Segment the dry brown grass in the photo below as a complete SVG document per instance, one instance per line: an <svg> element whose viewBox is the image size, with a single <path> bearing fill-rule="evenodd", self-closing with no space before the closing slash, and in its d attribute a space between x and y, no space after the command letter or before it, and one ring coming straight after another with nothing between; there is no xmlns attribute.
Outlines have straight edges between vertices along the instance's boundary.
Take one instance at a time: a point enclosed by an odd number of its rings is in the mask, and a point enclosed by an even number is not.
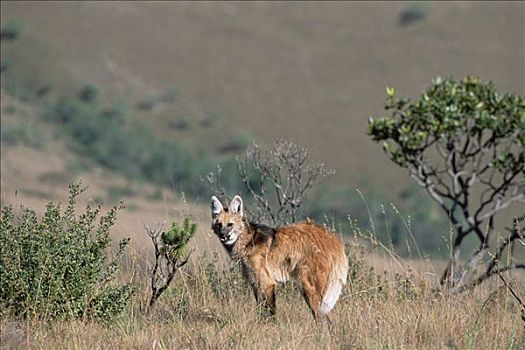
<svg viewBox="0 0 525 350"><path fill-rule="evenodd" d="M126 348L149 349L208 348L216 349L231 348L307 349L328 348L389 348L428 349L454 348L465 349L519 349L525 347L525 334L516 303L507 290L499 288L500 283L496 280L471 292L453 296L436 289L436 281L442 269L440 262L421 260L396 262L388 253L374 253L354 245L351 256L353 271L351 278L332 314L333 330L324 325L315 324L299 292L290 286L281 288L277 296L277 318L271 321L260 320L254 301L237 271L228 272L228 265L219 243L209 228L209 208L194 202L182 205L177 195L169 193L159 201L149 201L140 196L125 199L135 205L137 209L122 212L113 232L115 238L131 236L136 250L129 254L122 280L129 280L132 276L137 286L137 292L130 309L111 325L84 320L73 321L19 320L7 318L0 319L1 335L0 348L65 349L99 349ZM142 229L142 223L154 224L164 218L179 218L189 213L201 226L192 244L197 250L192 263L160 299L156 309L146 316L145 308L149 299L148 269L148 240ZM17 206L22 203L41 212L46 199L63 200L65 185L52 187L39 181L40 176L50 173L64 173L64 149L60 148L43 158L41 153L25 148L2 148L1 202ZM90 186L89 195L103 195L110 179L114 182L124 180L111 174L96 171L80 176ZM214 251L220 252L216 259L209 255ZM524 290L522 283L517 289L523 296ZM44 193L42 198L34 193Z"/></svg>
<svg viewBox="0 0 525 350"><path fill-rule="evenodd" d="M76 90L80 84L92 81L115 95L161 94L176 85L182 92L183 112L200 115L205 108L222 114L214 128L191 136L192 140L214 142L216 134L247 131L267 142L285 133L300 143L308 144L317 158L334 165L344 181L357 181L362 173L389 190L405 180L403 173L383 161L384 157L364 133L367 115L381 113L384 86L394 84L409 95L419 92L435 75L452 74L461 76L470 73L495 80L504 90L523 91L523 78L515 72L523 63L523 3L500 4L475 2L435 4L425 26L398 28L395 14L404 7L404 3L334 3L327 7L319 3L278 5L272 3L166 4L159 7L137 2L116 4L2 2L2 22L19 17L28 21L27 31L15 46L1 48L13 54L15 65L36 87L51 80L65 90ZM141 235L142 225L173 214L171 198L159 203L137 200L137 210L124 212L116 227L117 235L132 235L139 252L132 254L125 279L136 270L137 293L129 310L112 325L86 321L60 321L0 319L1 348L75 349L110 348L164 349L175 348L402 348L414 349L467 348L516 349L525 348L525 334L516 303L498 281L455 297L435 289L436 275L431 264L423 260L397 265L390 257L374 255L352 257L357 270L332 314L333 332L314 323L298 291L284 287L278 295L278 313L275 321L261 321L252 296L246 291L238 273L222 274L208 257L198 258L176 281L149 316L144 311L149 298L144 247L149 242ZM70 155L52 147L45 156L31 149L2 150L1 202L42 208L45 199L63 195L64 186L44 184L39 178L51 174L65 174L64 159ZM212 238L207 242L207 210L193 215L203 222L199 238L200 252L218 245ZM84 181L104 195L108 183L99 179L115 177L105 174L83 174ZM148 119L158 131L167 130L170 111ZM341 150L360 150L351 157L341 157ZM313 139L311 129L329 137ZM2 95L2 105L13 104ZM64 82L66 71L73 82ZM2 113L2 124L10 117Z"/></svg>
<svg viewBox="0 0 525 350"><path fill-rule="evenodd" d="M114 238L130 235L135 249L126 258L123 280L133 279L137 287L137 292L128 311L112 324L103 324L85 320L72 321L20 320L6 318L0 319L1 335L0 348L65 349L94 349L131 348L140 349L207 348L216 349L231 348L308 349L327 348L378 348L439 349L443 348L476 349L519 349L525 347L525 334L516 303L510 294L496 279L476 290L456 296L441 292L435 285L444 262L420 259L411 261L394 260L387 251L377 252L354 244L351 250L352 271L350 280L332 314L333 329L331 333L327 326L315 324L299 292L290 286L281 288L277 295L277 316L275 320L265 321L259 318L256 304L237 271L231 271L221 247L209 228L209 213L207 207L191 203L183 204L171 197L156 203L139 200L137 211L126 210L119 215ZM192 264L176 277L172 287L161 297L155 310L146 316L145 308L149 299L148 268L151 258L148 254L148 240L142 229L142 222L153 224L162 217L179 219L188 213L201 225L192 245L196 250ZM28 150L13 149L10 153L2 152L2 201L15 205L23 203L40 211L45 202L42 198L33 198L23 191L13 198L14 189L30 183L35 189L40 188L36 179L40 172L29 172L25 166L19 166L18 174L7 162L19 152L26 155ZM95 175L85 181L90 184L90 194L103 189ZM523 285L514 285L523 296ZM210 255L215 251L219 252L217 257Z"/></svg>
<svg viewBox="0 0 525 350"><path fill-rule="evenodd" d="M145 310L148 299L147 271L143 258L130 253L124 278L128 279L134 272L137 283L137 293L129 310L112 324L105 324L89 321L2 320L2 348L77 349L112 349L116 348L153 349L193 348L200 349L248 348L289 349L336 349L340 348L367 349L389 348L398 349L522 349L525 345L524 325L520 318L518 305L507 290L499 287L497 281L470 292L459 295L451 295L436 288L431 265L422 262L395 264L387 257L364 258L366 254L362 247L354 244L351 250L351 280L331 315L332 328L325 324L315 324L298 290L292 285L283 286L278 292L278 311L275 320L264 320L259 317L259 311L238 271L218 263L217 257L206 255L199 258L182 273L148 316ZM371 267L367 260L372 260L375 267Z"/></svg>

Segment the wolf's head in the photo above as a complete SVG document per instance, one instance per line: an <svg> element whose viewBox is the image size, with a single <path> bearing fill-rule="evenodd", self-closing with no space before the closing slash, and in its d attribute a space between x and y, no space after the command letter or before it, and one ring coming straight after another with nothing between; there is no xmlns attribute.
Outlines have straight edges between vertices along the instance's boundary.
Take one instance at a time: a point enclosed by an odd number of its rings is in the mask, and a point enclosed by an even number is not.
<svg viewBox="0 0 525 350"><path fill-rule="evenodd" d="M245 226L243 218L243 203L240 196L236 195L232 200L228 208L224 209L220 201L214 195L211 200L212 229L219 238L222 243L226 246L232 246L243 232L245 230Z"/></svg>

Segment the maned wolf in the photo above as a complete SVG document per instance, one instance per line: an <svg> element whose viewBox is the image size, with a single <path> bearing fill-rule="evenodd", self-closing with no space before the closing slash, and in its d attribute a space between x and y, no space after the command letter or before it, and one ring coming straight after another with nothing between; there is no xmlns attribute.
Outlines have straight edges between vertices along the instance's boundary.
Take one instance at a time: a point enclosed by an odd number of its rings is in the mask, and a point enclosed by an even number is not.
<svg viewBox="0 0 525 350"><path fill-rule="evenodd" d="M243 203L240 196L235 196L227 209L219 201L214 195L211 200L212 228L233 260L239 262L242 268L244 275L252 286L257 302L261 302L267 312L274 316L276 311L275 290L277 284L287 282L292 276L301 283L304 297L316 321L325 318L335 304L347 279L348 263L342 242L334 235L321 226L308 221L276 229L260 224L248 223L243 214Z"/></svg>

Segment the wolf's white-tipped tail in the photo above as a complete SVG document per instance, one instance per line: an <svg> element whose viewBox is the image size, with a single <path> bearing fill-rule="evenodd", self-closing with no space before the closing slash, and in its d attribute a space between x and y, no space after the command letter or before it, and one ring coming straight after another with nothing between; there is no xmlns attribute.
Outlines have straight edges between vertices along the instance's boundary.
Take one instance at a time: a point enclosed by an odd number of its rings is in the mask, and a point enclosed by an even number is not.
<svg viewBox="0 0 525 350"><path fill-rule="evenodd" d="M338 262L333 265L330 274L328 283L322 299L319 311L321 315L325 315L329 313L335 305L341 293L342 287L346 284L347 280L348 266L348 258L343 254L344 258L340 259Z"/></svg>

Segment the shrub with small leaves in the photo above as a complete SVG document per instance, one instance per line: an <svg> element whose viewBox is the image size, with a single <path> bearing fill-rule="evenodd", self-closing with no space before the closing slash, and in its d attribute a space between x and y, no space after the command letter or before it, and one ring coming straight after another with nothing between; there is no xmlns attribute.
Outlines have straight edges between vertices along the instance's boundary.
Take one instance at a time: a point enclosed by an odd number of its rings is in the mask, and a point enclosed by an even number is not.
<svg viewBox="0 0 525 350"><path fill-rule="evenodd" d="M79 184L71 184L69 188L69 199L66 209L62 210L60 204L49 202L42 218L38 217L34 210L22 207L19 214L9 206L2 207L0 229L0 311L25 318L31 317L56 318L84 317L109 320L124 310L132 295L132 288L130 284L115 284L114 279L119 268L120 259L130 239L121 240L114 258L109 257L107 251L111 244L110 229L115 222L117 212L124 206L120 204L112 208L96 222L101 210L101 205L94 207L88 205L81 215L74 213L78 195L86 189Z"/></svg>
<svg viewBox="0 0 525 350"><path fill-rule="evenodd" d="M161 233L161 239L163 244L162 248L163 252L170 255L171 257L176 258L186 255L187 248L187 244L190 238L195 234L197 226L196 224L191 222L190 218L186 217L183 222L182 226L177 223L178 222L173 222L171 227L168 231Z"/></svg>
<svg viewBox="0 0 525 350"><path fill-rule="evenodd" d="M151 239L154 248L155 256L155 263L152 271L151 280L151 285L152 293L150 301L150 307L154 305L160 296L169 286L177 271L188 262L191 252L188 252L188 245L189 241L195 234L197 226L189 217L185 217L182 225L174 221L169 230L163 231L163 225L159 225L155 229L145 226L146 232Z"/></svg>

